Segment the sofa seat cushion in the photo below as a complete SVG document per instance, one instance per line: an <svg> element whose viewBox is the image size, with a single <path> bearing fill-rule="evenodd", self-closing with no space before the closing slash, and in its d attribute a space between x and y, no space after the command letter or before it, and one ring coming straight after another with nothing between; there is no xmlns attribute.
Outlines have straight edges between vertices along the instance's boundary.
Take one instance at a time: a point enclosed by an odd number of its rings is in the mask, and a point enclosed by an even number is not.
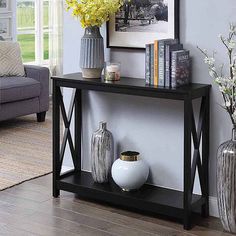
<svg viewBox="0 0 236 236"><path fill-rule="evenodd" d="M39 82L34 79L26 77L0 77L0 103L5 103L23 100L32 98L37 97L40 95L40 82Z"/></svg>

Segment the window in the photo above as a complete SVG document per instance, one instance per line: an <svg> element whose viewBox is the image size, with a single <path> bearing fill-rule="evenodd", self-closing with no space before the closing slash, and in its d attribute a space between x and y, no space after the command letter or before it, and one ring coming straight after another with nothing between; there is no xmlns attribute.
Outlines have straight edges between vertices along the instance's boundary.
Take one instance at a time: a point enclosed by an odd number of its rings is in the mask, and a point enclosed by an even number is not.
<svg viewBox="0 0 236 236"><path fill-rule="evenodd" d="M49 56L49 0L17 0L17 39L20 44L22 52L23 62L33 62L42 65L47 63Z"/></svg>

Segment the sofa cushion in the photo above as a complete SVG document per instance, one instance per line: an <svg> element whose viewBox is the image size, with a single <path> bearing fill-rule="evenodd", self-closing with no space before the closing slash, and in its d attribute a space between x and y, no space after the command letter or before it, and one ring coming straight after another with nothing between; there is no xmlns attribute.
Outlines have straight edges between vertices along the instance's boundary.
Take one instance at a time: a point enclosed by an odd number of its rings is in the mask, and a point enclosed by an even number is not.
<svg viewBox="0 0 236 236"><path fill-rule="evenodd" d="M0 41L0 76L24 76L25 74L23 63L22 64L21 52L20 48L19 43L15 42L4 41Z"/></svg>
<svg viewBox="0 0 236 236"><path fill-rule="evenodd" d="M0 77L0 103L4 103L22 100L38 97L40 94L40 82L39 82L34 79L26 77Z"/></svg>

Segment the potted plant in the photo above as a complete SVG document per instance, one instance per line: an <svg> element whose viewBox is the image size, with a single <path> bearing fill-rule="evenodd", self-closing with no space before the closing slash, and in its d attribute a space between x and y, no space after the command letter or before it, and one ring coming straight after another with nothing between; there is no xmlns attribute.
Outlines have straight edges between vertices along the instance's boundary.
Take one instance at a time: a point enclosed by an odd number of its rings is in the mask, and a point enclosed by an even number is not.
<svg viewBox="0 0 236 236"><path fill-rule="evenodd" d="M232 131L232 139L220 145L217 155L217 185L218 205L221 221L225 230L236 234L236 184L235 186L236 180L236 54L235 50L236 42L236 25L230 23L230 28L228 36L226 37L219 35L219 37L226 49L228 57L227 70L224 69L224 64L217 68L215 57L215 51L211 57L207 51L199 48L203 55L205 56L204 60L208 67L210 75L218 86L223 98L224 102L222 108L227 112L229 116L233 126ZM225 74L224 71L228 71Z"/></svg>
<svg viewBox="0 0 236 236"><path fill-rule="evenodd" d="M104 46L103 39L100 33L100 28L103 24L109 20L110 15L115 14L119 10L122 5L122 0L83 0L79 1L75 0L66 0L67 10L72 10L72 16L79 18L82 27L85 28L85 33L81 40L80 61L80 66L82 71L83 77L90 78L100 78L102 70L104 66Z"/></svg>

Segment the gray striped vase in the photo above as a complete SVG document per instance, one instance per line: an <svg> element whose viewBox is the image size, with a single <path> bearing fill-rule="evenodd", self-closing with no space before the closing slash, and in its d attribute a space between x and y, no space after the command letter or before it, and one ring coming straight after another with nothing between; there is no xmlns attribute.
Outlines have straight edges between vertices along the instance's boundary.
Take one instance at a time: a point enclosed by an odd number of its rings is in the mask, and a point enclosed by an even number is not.
<svg viewBox="0 0 236 236"><path fill-rule="evenodd" d="M101 78L101 74L104 66L104 45L103 38L100 33L100 28L96 26L92 26L94 27L89 27L85 28L85 33L81 40L80 61L80 66L82 71L83 77L88 78Z"/></svg>
<svg viewBox="0 0 236 236"><path fill-rule="evenodd" d="M106 123L104 122L100 122L100 126L98 130L97 131L93 133L91 145L91 162L92 176L95 182L99 183L103 183L108 182L109 176L111 171L111 167L114 161L114 146L112 134L106 128Z"/></svg>
<svg viewBox="0 0 236 236"><path fill-rule="evenodd" d="M236 233L236 130L235 127L232 131L232 139L224 143L219 147L217 155L217 185L218 205L220 218L224 229L229 232Z"/></svg>

